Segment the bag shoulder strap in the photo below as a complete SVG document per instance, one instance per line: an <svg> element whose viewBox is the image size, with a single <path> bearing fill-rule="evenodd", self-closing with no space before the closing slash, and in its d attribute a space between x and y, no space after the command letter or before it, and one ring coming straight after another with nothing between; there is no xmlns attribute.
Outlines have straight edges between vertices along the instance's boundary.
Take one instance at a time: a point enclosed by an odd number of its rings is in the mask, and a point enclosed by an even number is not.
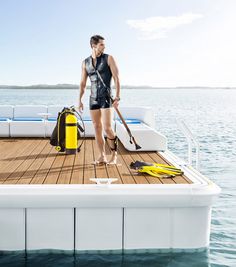
<svg viewBox="0 0 236 267"><path fill-rule="evenodd" d="M98 70L96 68L96 72L104 87L107 88L108 88L101 76ZM109 87L109 89L110 89L110 88Z"/></svg>
<svg viewBox="0 0 236 267"><path fill-rule="evenodd" d="M107 89L108 93L109 96L112 101L112 104L114 100L113 99L111 95L111 88L106 85L103 80L98 70L96 69L97 74L103 85L106 89Z"/></svg>

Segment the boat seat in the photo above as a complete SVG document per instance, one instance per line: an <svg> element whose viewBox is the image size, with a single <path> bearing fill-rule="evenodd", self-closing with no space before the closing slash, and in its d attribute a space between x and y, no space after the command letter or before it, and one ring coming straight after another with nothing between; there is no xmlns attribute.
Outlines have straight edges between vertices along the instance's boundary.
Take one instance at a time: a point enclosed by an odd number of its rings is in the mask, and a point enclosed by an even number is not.
<svg viewBox="0 0 236 267"><path fill-rule="evenodd" d="M50 137L56 125L58 114L63 108L65 106L59 105L17 105L13 106L9 105L0 105L0 137ZM124 117L138 143L143 148L140 150L153 151L162 151L166 150L166 137L158 132L154 128L155 122L153 110L149 107L141 107L137 108L133 107L120 107L119 109ZM122 122L115 112L112 124L113 131L116 128L117 135L122 143L123 143L126 149L131 150L135 150L135 147L130 143L128 134ZM93 123L90 116L90 111L88 107L85 107L83 112L81 115L84 121L85 127L85 137L94 137L95 133ZM47 114L46 119L41 113Z"/></svg>
<svg viewBox="0 0 236 267"><path fill-rule="evenodd" d="M138 145L142 146L140 147L142 148L137 151L165 151L167 148L167 140L165 136L158 132L153 128L152 128L146 124L136 119L130 119L130 117L127 121L127 124ZM118 137L126 149L130 151L136 151L135 146L135 145L130 143L130 138L126 129L122 122L118 120L116 120L116 132Z"/></svg>
<svg viewBox="0 0 236 267"><path fill-rule="evenodd" d="M159 132L155 130L155 121L154 112L152 108L143 106L138 108L134 107L124 107L120 106L119 109L138 145L142 147L137 151L165 151L167 148L167 139L164 135ZM119 139L126 149L130 151L136 151L135 145L130 143L130 138L126 129L118 115L116 113L116 133Z"/></svg>
<svg viewBox="0 0 236 267"><path fill-rule="evenodd" d="M10 135L10 121L13 117L14 107L11 105L0 105L0 137L9 137Z"/></svg>
<svg viewBox="0 0 236 267"><path fill-rule="evenodd" d="M47 113L47 106L43 105L15 105L14 108L14 116L12 120L10 122L10 136L13 137L45 137L45 122L41 114L39 113Z"/></svg>

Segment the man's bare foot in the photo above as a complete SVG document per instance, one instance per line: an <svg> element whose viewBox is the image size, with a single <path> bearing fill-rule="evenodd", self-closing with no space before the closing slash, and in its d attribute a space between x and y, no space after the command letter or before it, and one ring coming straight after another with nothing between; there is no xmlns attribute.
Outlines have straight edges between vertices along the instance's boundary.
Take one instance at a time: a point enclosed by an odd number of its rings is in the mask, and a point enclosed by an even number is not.
<svg viewBox="0 0 236 267"><path fill-rule="evenodd" d="M101 156L96 160L91 163L95 165L107 164L107 161L106 156Z"/></svg>
<svg viewBox="0 0 236 267"><path fill-rule="evenodd" d="M117 163L117 152L115 151L113 151L110 159L107 163L107 164L112 165L118 164Z"/></svg>

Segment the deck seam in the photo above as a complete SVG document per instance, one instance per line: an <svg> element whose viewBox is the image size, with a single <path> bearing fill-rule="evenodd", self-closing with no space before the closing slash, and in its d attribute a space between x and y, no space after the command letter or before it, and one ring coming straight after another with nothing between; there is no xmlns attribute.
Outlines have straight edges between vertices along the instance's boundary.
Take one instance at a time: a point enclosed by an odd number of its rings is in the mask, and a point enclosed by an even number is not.
<svg viewBox="0 0 236 267"><path fill-rule="evenodd" d="M27 144L24 148L22 152L21 154L20 152L20 155L17 156L21 156L22 156L23 153L24 154L26 152L29 147L33 144L34 140L31 140L31 141L28 145L26 141L26 145ZM4 182L8 180L19 180L17 179L8 179L10 175L11 176L21 165L25 160L21 162L16 168L17 169L12 170L14 171L10 173L7 177L7 178L4 179ZM10 161L8 165L6 165L6 167L4 169L9 165L10 165L11 162L15 162L13 161L16 160L17 157L16 155L13 160ZM33 153L31 152L36 148L32 148L34 149L29 153ZM27 159L29 155L27 155L26 159ZM34 145L37 146L37 144Z"/></svg>
<svg viewBox="0 0 236 267"><path fill-rule="evenodd" d="M62 163L61 166L59 173L57 177L56 184L58 184L58 180L60 176L62 169L63 166L66 158L66 155L64 154L62 155L63 157L64 158ZM60 156L59 152L58 155L59 156Z"/></svg>
<svg viewBox="0 0 236 267"><path fill-rule="evenodd" d="M45 142L45 144L41 150L39 152L35 158L32 162L27 168L21 176L20 178L17 179L17 183L20 179L24 179L26 178L22 178L22 177L27 171L33 163L34 161L38 156L39 155L40 155L42 150L45 148L46 144ZM37 146L35 148L29 155L30 156L32 153L33 152L36 150ZM40 140L42 141L38 144L41 145L42 144L44 140ZM27 160L28 156L27 156L26 160Z"/></svg>
<svg viewBox="0 0 236 267"><path fill-rule="evenodd" d="M3 167L3 170L7 168L8 164L9 166L11 162L15 162L14 161L17 157L17 155L13 157L13 155L12 157L11 155L14 154L12 155L17 154L14 152L16 152L15 148L9 155L6 155L8 156L1 159L0 160L1 161L5 161L7 160L9 156L11 156L11 158L12 158L7 164L7 165ZM25 144L23 151L21 151L20 155L23 154L29 145L27 141L23 142L23 144L19 144L19 147L16 149L20 149L22 145L23 146Z"/></svg>
<svg viewBox="0 0 236 267"><path fill-rule="evenodd" d="M31 179L29 184L31 184L32 181L37 174L40 169L40 168L46 159L47 157L42 161L42 162L35 173L34 174L32 178ZM41 156L41 152L45 149L48 144L46 141L45 144L41 151L40 152L37 156L32 163L30 166L34 163L33 162L35 162L35 161L38 157L40 154ZM49 154L51 150L49 152L47 155L48 157L48 154Z"/></svg>
<svg viewBox="0 0 236 267"><path fill-rule="evenodd" d="M119 147L118 145L118 153L119 151L121 158L122 156L123 161L125 164L131 176L135 183L136 185L137 183L130 170L129 167L128 167L126 162L123 156L120 148ZM123 145L122 143L121 145Z"/></svg>
<svg viewBox="0 0 236 267"><path fill-rule="evenodd" d="M146 175L142 173L142 175L146 180L149 185L150 183ZM132 157L132 153L129 152L129 154L133 161L134 160L135 160L133 156ZM137 153L139 156L141 155L137 152ZM139 176L138 174L137 177Z"/></svg>
<svg viewBox="0 0 236 267"><path fill-rule="evenodd" d="M55 162L56 159L58 155L58 153L57 153L53 160L53 161L49 169L48 170L48 171L44 179L43 184L44 184L46 180L51 169L51 168ZM54 149L55 149L55 148L54 147ZM50 150L50 152L51 152L51 151Z"/></svg>
<svg viewBox="0 0 236 267"><path fill-rule="evenodd" d="M55 160L56 156L55 156L49 168L48 169L46 174L43 180L42 184L44 184L45 181L48 175L49 171L50 171L53 164ZM46 160L51 153L53 149L54 149L56 148L52 147L44 161L46 161Z"/></svg>
<svg viewBox="0 0 236 267"><path fill-rule="evenodd" d="M162 181L163 180L158 177L157 179L159 179L160 183L163 184L165 183ZM145 163L145 160L142 155L141 153L140 156ZM144 152L144 154L148 155L150 158L150 155L148 153Z"/></svg>

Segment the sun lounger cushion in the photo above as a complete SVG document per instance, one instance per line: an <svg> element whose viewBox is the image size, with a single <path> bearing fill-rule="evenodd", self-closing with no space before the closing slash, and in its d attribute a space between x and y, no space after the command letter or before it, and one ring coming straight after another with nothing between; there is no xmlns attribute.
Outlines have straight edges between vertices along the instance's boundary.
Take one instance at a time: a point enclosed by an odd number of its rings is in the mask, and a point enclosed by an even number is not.
<svg viewBox="0 0 236 267"><path fill-rule="evenodd" d="M14 118L43 118L41 114L40 116L40 113L47 113L47 106L43 105L16 105L14 108Z"/></svg>

